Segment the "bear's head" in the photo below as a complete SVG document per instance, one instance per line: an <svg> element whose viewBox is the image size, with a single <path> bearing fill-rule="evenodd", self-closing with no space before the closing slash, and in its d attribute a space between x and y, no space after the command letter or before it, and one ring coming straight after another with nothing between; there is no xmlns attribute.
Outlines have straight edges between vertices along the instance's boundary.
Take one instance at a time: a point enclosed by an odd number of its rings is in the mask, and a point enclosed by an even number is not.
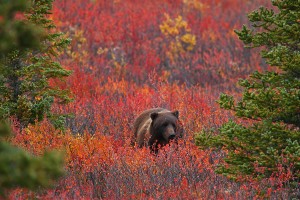
<svg viewBox="0 0 300 200"><path fill-rule="evenodd" d="M150 131L151 137L148 144L149 146L153 146L154 143L157 148L158 145L163 146L167 144L172 140L176 140L180 137L182 136L181 128L179 126L179 113L178 111L175 111L171 112L155 112L150 114L150 117L152 121L150 127Z"/></svg>

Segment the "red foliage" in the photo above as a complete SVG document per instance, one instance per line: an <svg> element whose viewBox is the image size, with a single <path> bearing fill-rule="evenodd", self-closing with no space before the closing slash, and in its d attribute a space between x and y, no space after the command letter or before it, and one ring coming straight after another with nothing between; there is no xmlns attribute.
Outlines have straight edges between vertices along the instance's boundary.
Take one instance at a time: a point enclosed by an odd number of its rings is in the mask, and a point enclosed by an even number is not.
<svg viewBox="0 0 300 200"><path fill-rule="evenodd" d="M101 0L91 1L80 0L75 2L62 0L55 3L54 16L57 23L64 32L83 31L83 35L87 40L84 49L88 52L86 64L79 67L88 68L99 76L114 77L134 81L140 84L148 81L148 74L154 70L160 74L166 70L170 72L169 80L184 82L188 84L217 84L236 80L254 70L262 67L259 55L244 49L241 43L233 32L233 29L240 28L242 24L246 23L246 13L261 4L267 2L259 0L252 2L239 1L235 0L217 1L204 0L200 2L196 0L172 1L161 0L143 1L126 0L122 1L105 1ZM180 15L187 22L192 34L196 35L197 43L193 51L171 63L167 56L168 46L159 26L165 18L164 13L174 18ZM113 64L112 60L119 62L123 71L120 75L119 69ZM108 50L99 55L99 49Z"/></svg>
<svg viewBox="0 0 300 200"><path fill-rule="evenodd" d="M288 193L278 184L288 176L287 171L259 183L253 180L244 184L238 184L214 173L214 166L221 162L222 155L213 152L199 150L194 144L193 135L206 128L217 128L231 117L231 113L220 110L215 101L221 92L227 92L239 97L235 83L238 78L248 75L250 71L264 67L258 55L249 50L245 50L233 32L233 28L240 28L245 21L246 13L265 1L259 0L251 1L225 0L204 1L192 0L155 0L149 1L127 0L80 0L76 1L56 0L53 12L53 17L60 30L67 33L73 40L71 46L61 57L60 62L74 73L65 83L52 81L64 88L70 88L76 99L66 107L56 105L53 110L64 113L73 113L73 117L68 117L66 124L67 130L64 134L57 131L46 121L24 130L12 139L13 143L26 149L35 154L40 154L45 150L60 148L66 150L66 165L67 175L52 189L33 193L19 189L11 192L10 198L71 199L232 199L259 198L285 198ZM172 145L164 147L157 156L152 155L148 149L135 149L130 144L133 120L141 111L153 107L162 107L179 110L185 130L185 138L179 142L179 146ZM172 61L168 55L173 38L166 38L159 28L165 19L165 13L173 19L180 15L187 22L190 33L196 36L197 44L193 50L183 52Z"/></svg>

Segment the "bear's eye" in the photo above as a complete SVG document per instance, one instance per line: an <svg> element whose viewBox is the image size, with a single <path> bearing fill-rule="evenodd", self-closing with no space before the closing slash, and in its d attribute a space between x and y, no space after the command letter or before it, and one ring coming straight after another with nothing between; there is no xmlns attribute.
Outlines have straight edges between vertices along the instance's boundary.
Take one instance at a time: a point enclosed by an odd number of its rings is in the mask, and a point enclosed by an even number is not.
<svg viewBox="0 0 300 200"><path fill-rule="evenodd" d="M176 125L175 124L171 124L174 129L176 129Z"/></svg>

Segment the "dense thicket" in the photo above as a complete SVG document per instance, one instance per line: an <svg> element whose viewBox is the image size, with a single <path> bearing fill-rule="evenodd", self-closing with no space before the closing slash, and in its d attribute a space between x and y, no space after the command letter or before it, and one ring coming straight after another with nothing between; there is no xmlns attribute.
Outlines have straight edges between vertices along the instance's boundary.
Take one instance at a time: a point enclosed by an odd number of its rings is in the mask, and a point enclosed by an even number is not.
<svg viewBox="0 0 300 200"><path fill-rule="evenodd" d="M286 182L287 173L281 172L274 176L257 181L253 180L238 184L213 172L214 164L223 161L219 153L198 149L193 140L194 133L207 127L219 127L231 117L230 113L216 106L215 101L221 90L234 96L241 97L236 91L236 80L256 70L262 71L266 66L256 51L245 49L233 30L245 23L245 13L259 5L270 5L270 2L263 0L246 1L242 0L158 0L147 1L131 0L114 1L102 0L78 0L74 1L56 0L50 18L54 20L58 28L72 37L72 42L68 49L60 56L62 64L75 72L64 82L58 84L63 88L69 87L77 98L67 106L55 104L52 108L57 111L74 113L74 118L67 118L67 131L63 134L58 134L48 120L28 126L10 139L12 143L39 155L46 149L66 148L65 168L68 174L51 189L36 193L20 189L10 191L9 198L16 199L173 199L288 199L293 196L288 188L283 187L281 183ZM132 135L132 123L137 114L151 107L164 107L172 109L178 109L185 129L185 139L178 142L179 146L166 146L160 155L153 157L147 149L136 149L128 144Z"/></svg>

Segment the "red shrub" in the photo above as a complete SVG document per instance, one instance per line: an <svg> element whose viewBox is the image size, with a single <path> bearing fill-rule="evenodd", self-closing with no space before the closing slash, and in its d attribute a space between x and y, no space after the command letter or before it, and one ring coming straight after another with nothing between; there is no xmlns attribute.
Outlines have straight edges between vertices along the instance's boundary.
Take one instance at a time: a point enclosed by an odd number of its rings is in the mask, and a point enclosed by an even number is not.
<svg viewBox="0 0 300 200"><path fill-rule="evenodd" d="M284 182L285 175L289 176L287 171L259 183L252 180L243 184L233 182L213 172L214 166L223 161L220 152L201 151L193 144L193 136L203 129L216 128L232 117L231 113L220 110L215 101L221 92L229 92L239 97L238 89L235 83L238 78L247 75L251 71L265 67L260 58L250 50L245 50L234 34L232 29L239 28L245 21L245 13L264 1L258 0L253 1L221 0L210 1L184 0L157 0L149 1L127 0L96 0L92 1L80 0L76 1L56 0L53 12L53 17L60 30L67 33L73 40L69 49L60 57L60 61L69 69L73 70L73 74L66 83L52 82L64 88L70 88L76 99L66 107L54 106L55 111L73 113L73 117L69 117L66 122L67 131L63 133L57 131L46 121L17 133L11 142L24 148L35 154L39 154L48 149L60 148L66 150L66 163L67 175L52 189L34 193L19 189L11 192L10 199L40 198L45 199L166 199L209 199L286 198L291 194L278 184ZM179 110L187 136L179 142L179 146L167 146L161 150L158 156L151 155L148 149L137 149L130 146L133 119L142 111L154 107L162 107ZM169 54L172 42L180 40L165 36L161 31L160 26L165 19L165 13L173 20L180 16L187 25L181 36L187 32L196 37L196 44L193 50L185 51L171 59Z"/></svg>

